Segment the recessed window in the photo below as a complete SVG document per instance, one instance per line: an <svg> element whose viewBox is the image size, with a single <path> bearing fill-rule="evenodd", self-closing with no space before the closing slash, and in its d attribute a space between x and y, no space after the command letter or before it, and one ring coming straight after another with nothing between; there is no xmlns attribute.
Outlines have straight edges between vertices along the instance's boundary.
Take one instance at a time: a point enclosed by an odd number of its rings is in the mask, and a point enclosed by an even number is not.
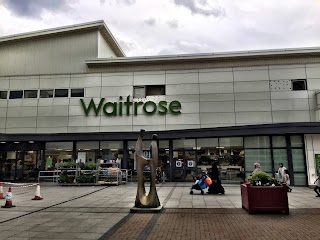
<svg viewBox="0 0 320 240"><path fill-rule="evenodd" d="M0 99L7 99L7 91L0 91Z"/></svg>
<svg viewBox="0 0 320 240"><path fill-rule="evenodd" d="M38 96L38 90L24 90L24 98L37 98Z"/></svg>
<svg viewBox="0 0 320 240"><path fill-rule="evenodd" d="M144 98L146 97L145 86L134 86L133 89L133 97L136 98Z"/></svg>
<svg viewBox="0 0 320 240"><path fill-rule="evenodd" d="M68 97L68 89L55 89L55 97Z"/></svg>
<svg viewBox="0 0 320 240"><path fill-rule="evenodd" d="M144 98L147 96L158 96L165 95L165 85L148 85L144 86L134 86L134 92L133 94L134 98Z"/></svg>
<svg viewBox="0 0 320 240"><path fill-rule="evenodd" d="M53 98L53 90L40 90L40 98Z"/></svg>
<svg viewBox="0 0 320 240"><path fill-rule="evenodd" d="M292 82L292 90L295 91L303 90L307 90L307 84L306 79L298 79L296 80L291 80Z"/></svg>
<svg viewBox="0 0 320 240"><path fill-rule="evenodd" d="M23 91L21 90L19 91L10 91L9 99L21 99L23 96Z"/></svg>
<svg viewBox="0 0 320 240"><path fill-rule="evenodd" d="M146 96L158 96L165 95L165 85L150 85L146 86Z"/></svg>
<svg viewBox="0 0 320 240"><path fill-rule="evenodd" d="M71 97L84 97L84 89L71 89Z"/></svg>

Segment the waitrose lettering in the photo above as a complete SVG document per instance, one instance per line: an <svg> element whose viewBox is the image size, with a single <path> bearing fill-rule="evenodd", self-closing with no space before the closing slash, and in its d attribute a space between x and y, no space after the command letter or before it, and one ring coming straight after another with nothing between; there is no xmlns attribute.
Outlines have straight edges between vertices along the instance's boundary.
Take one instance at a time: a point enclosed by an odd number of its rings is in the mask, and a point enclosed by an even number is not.
<svg viewBox="0 0 320 240"><path fill-rule="evenodd" d="M160 101L157 105L154 101L140 102L135 102L131 100L129 94L124 102L121 95L118 102L106 102L106 98L101 98L100 101L96 103L92 98L88 104L85 103L84 99L80 99L81 105L87 117L92 110L97 117L101 109L106 116L119 116L126 115L128 116L132 114L131 111L132 110L134 115L137 115L141 108L144 113L148 115L152 115L157 113L161 115L165 115L169 112L175 115L181 114L181 103L175 100L170 102L164 101Z"/></svg>

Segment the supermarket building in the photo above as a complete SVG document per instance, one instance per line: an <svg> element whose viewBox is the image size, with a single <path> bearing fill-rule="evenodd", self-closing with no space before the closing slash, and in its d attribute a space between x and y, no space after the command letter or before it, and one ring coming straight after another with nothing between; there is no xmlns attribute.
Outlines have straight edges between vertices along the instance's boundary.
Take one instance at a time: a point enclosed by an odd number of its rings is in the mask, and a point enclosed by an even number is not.
<svg viewBox="0 0 320 240"><path fill-rule="evenodd" d="M110 160L121 159L121 168L135 169L133 156L136 139L141 128L146 130L144 149L147 155L152 134L159 134L159 163L173 182L181 180L181 168L186 169L187 179L191 179L196 170L209 168L213 161L218 162L224 182L237 182L251 174L255 162L260 163L264 171L273 174L281 161L290 172L292 185L312 185L316 177L317 168L320 164L320 136L319 111L320 97L318 93L320 86L320 48L307 48L183 55L139 57L127 57L103 21L88 23L4 37L0 37L0 180L25 181L35 178L35 169L48 170L56 168L57 164L77 159L94 163L99 159Z"/></svg>

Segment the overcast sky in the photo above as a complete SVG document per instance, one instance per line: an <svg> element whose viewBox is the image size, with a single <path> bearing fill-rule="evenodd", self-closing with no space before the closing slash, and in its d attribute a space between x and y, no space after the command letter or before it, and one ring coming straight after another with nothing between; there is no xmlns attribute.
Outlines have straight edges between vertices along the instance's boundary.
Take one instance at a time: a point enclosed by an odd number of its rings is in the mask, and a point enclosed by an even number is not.
<svg viewBox="0 0 320 240"><path fill-rule="evenodd" d="M320 0L0 0L0 36L8 35L56 27L99 20L104 20L127 56L139 56L217 52L282 48L315 47L320 46Z"/></svg>

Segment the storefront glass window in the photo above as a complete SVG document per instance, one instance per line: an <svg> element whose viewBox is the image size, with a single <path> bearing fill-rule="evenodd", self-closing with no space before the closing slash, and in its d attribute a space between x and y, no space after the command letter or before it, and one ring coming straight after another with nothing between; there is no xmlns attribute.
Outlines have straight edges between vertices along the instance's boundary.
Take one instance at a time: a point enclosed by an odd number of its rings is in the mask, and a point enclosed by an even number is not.
<svg viewBox="0 0 320 240"><path fill-rule="evenodd" d="M303 147L303 140L301 136L297 135L293 136L290 136L291 143L291 147Z"/></svg>
<svg viewBox="0 0 320 240"><path fill-rule="evenodd" d="M274 171L277 171L279 167L279 163L283 163L283 164L288 170L288 162L287 153L287 149L275 149L273 150L274 162L274 169L275 167Z"/></svg>
<svg viewBox="0 0 320 240"><path fill-rule="evenodd" d="M99 161L110 162L116 163L116 165L112 165L122 169L123 153L123 142L121 141L101 141L100 144L100 151L101 155Z"/></svg>
<svg viewBox="0 0 320 240"><path fill-rule="evenodd" d="M286 140L285 136L272 136L272 144L274 148L279 148L277 147L281 148L280 147L286 148Z"/></svg>
<svg viewBox="0 0 320 240"><path fill-rule="evenodd" d="M56 169L61 166L64 167L69 164L70 164L69 168L70 166L71 168L72 160L73 142L48 142L46 143L45 162L45 170L52 170Z"/></svg>
<svg viewBox="0 0 320 240"><path fill-rule="evenodd" d="M292 149L292 156L293 168L294 172L305 172L305 167L304 154L303 149Z"/></svg>
<svg viewBox="0 0 320 240"><path fill-rule="evenodd" d="M269 149L245 149L245 164L246 174L246 178L250 176L251 175L254 168L254 163L259 163L261 166L262 171L266 172L271 175L272 175L273 172L271 162L271 150Z"/></svg>
<svg viewBox="0 0 320 240"><path fill-rule="evenodd" d="M77 155L77 159L81 161L81 163L97 163L97 159L99 158L99 142L97 141L90 141L86 142L77 142L76 145Z"/></svg>
<svg viewBox="0 0 320 240"><path fill-rule="evenodd" d="M270 148L270 143L269 136L256 136L252 137L245 137L244 140L244 147L247 148Z"/></svg>

